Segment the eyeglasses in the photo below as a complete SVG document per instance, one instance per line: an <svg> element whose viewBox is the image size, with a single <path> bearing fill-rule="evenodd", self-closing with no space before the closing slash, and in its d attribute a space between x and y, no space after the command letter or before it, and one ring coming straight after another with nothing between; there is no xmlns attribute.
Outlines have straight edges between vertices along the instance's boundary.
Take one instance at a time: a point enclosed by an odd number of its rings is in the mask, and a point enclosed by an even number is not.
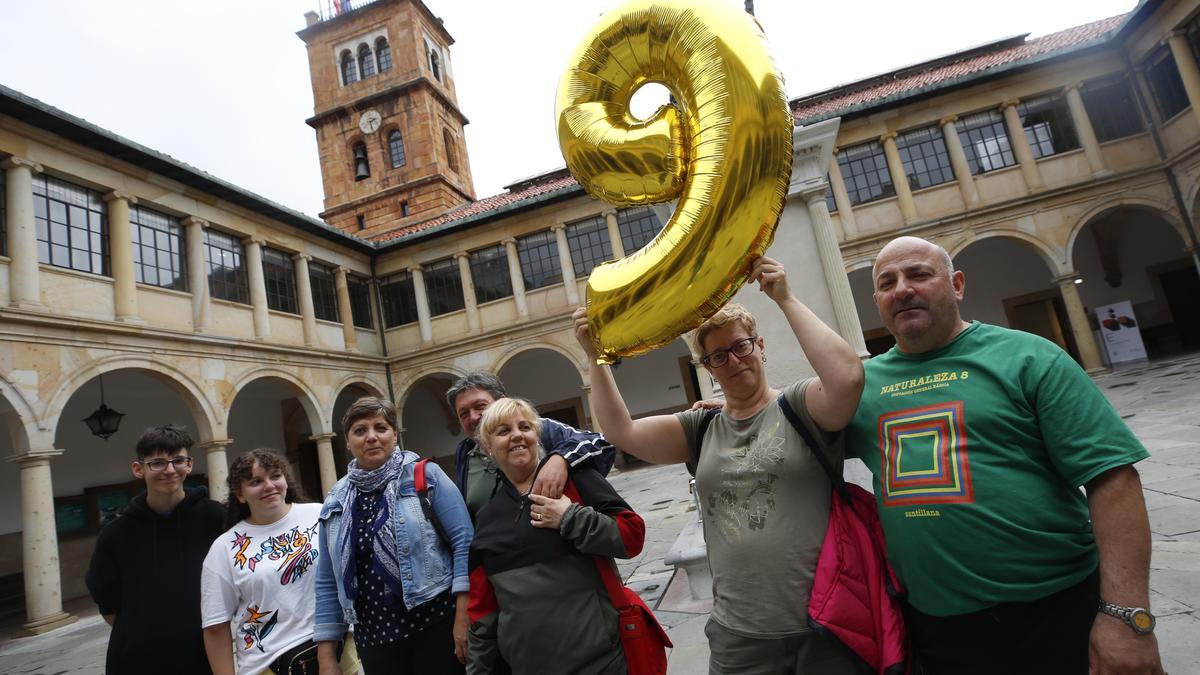
<svg viewBox="0 0 1200 675"><path fill-rule="evenodd" d="M140 461L141 464L153 472L163 472L169 463L177 472L191 467L193 462L193 458L188 456L178 456L169 460L161 458Z"/></svg>
<svg viewBox="0 0 1200 675"><path fill-rule="evenodd" d="M730 353L736 356L740 359L748 356L753 353L756 344L757 336L752 336L734 342L729 348L716 350L702 357L701 362L705 365L711 368L719 368L724 366L728 361Z"/></svg>

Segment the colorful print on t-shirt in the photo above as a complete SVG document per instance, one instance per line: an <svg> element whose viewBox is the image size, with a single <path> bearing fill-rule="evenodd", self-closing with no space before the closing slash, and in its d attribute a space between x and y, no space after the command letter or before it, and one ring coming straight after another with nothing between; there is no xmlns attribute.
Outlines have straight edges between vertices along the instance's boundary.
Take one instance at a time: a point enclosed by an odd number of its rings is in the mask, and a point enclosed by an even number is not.
<svg viewBox="0 0 1200 675"><path fill-rule="evenodd" d="M959 400L890 412L878 416L878 427L884 507L923 504L974 503L974 492L971 478L963 401Z"/></svg>
<svg viewBox="0 0 1200 675"><path fill-rule="evenodd" d="M314 523L311 527L302 529L298 526L282 534L270 537L261 543L257 554L247 558L246 553L252 545L253 538L244 533L233 532L232 547L234 551L233 562L236 568L254 571L258 563L265 558L271 561L281 561L276 569L281 572L280 583L286 585L299 579L315 562L318 554L314 545L318 525Z"/></svg>
<svg viewBox="0 0 1200 675"><path fill-rule="evenodd" d="M250 650L256 648L261 652L265 652L262 642L274 629L279 619L278 610L263 611L256 605L249 605L240 628L244 650Z"/></svg>

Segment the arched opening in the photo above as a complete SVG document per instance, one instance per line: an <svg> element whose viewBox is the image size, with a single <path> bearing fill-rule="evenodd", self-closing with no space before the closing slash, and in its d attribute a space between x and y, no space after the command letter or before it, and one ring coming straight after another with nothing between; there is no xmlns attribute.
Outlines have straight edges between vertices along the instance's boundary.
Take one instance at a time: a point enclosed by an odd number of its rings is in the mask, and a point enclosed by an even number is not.
<svg viewBox="0 0 1200 675"><path fill-rule="evenodd" d="M355 59L350 50L344 50L340 56L340 68L343 85L348 85L358 80L357 69Z"/></svg>
<svg viewBox="0 0 1200 675"><path fill-rule="evenodd" d="M295 383L281 377L267 375L255 379L241 386L230 407L228 426L228 436L233 442L226 450L229 462L249 450L261 447L273 448L286 455L293 470L309 497L316 498L322 494L316 443L310 438L321 430L317 404L311 395Z"/></svg>
<svg viewBox="0 0 1200 675"><path fill-rule="evenodd" d="M975 240L953 258L955 269L963 271L966 278L965 296L959 308L963 319L979 321L1034 333L1056 343L1078 361L1080 357L1061 292L1054 280L1055 273L1041 253L1025 242L1011 237L999 236Z"/></svg>
<svg viewBox="0 0 1200 675"><path fill-rule="evenodd" d="M1200 315L1195 310L1200 292L1200 280L1193 257L1189 255L1178 231L1159 213L1143 207L1125 206L1105 212L1083 224L1073 239L1070 259L1082 282L1078 287L1081 300L1087 309L1092 327L1101 335L1098 340L1107 362L1123 360L1116 354L1118 338L1128 339L1135 328L1149 359L1200 349Z"/></svg>
<svg viewBox="0 0 1200 675"><path fill-rule="evenodd" d="M381 73L388 71L392 68L392 58L388 42L385 37L379 37L375 42L375 51L377 60L378 72Z"/></svg>
<svg viewBox="0 0 1200 675"><path fill-rule="evenodd" d="M367 44L363 43L358 46L358 65L361 78L365 79L375 74L375 60L370 48Z"/></svg>
<svg viewBox="0 0 1200 675"><path fill-rule="evenodd" d="M435 460L447 473L453 474L456 447L462 437L461 427L454 412L444 397L457 375L444 372L439 372L423 376L413 383L402 397L401 424L404 428L402 442L402 448Z"/></svg>
<svg viewBox="0 0 1200 675"><path fill-rule="evenodd" d="M591 413L585 392L582 388L583 382L577 366L561 353L548 348L533 348L519 352L507 359L497 373L503 382L509 395L530 400L542 415L578 428L591 428Z"/></svg>
<svg viewBox="0 0 1200 675"><path fill-rule="evenodd" d="M352 383L345 386L339 393L335 400L331 419L332 431L334 435L332 442L335 468L337 477L340 478L345 475L348 464L352 457L345 444L345 436L342 426L342 419L350 406L358 399L365 396L379 396L383 395L372 386L364 383Z"/></svg>
<svg viewBox="0 0 1200 675"><path fill-rule="evenodd" d="M392 168L399 168L405 165L406 161L405 149L402 134L398 129L394 129L388 135L388 142L389 154Z"/></svg>
<svg viewBox="0 0 1200 675"><path fill-rule="evenodd" d="M22 552L22 515L20 477L20 466L14 462L4 462L0 469L0 551L10 552L0 556L0 622L25 615L23 560L18 552ZM16 409L4 395L0 392L0 436L15 453L29 450L29 444L22 419Z"/></svg>
<svg viewBox="0 0 1200 675"><path fill-rule="evenodd" d="M443 138L445 151L449 168L455 172L459 171L459 165L456 144L452 135L448 129L443 129Z"/></svg>
<svg viewBox="0 0 1200 675"><path fill-rule="evenodd" d="M118 368L87 380L70 393L54 421L53 447L63 451L62 455L51 460L52 481L55 501L63 600L87 596L84 579L98 530L118 514L132 498L144 491L145 483L132 475L131 464L136 458L136 442L146 428L166 424L177 424L186 427L197 446L212 433L210 421L197 419L192 412L201 408L181 383L160 372L138 368ZM93 435L83 420L94 412L101 404L101 378L103 382L103 400L107 406L124 414L117 431L106 440ZM207 461L203 451L194 446L191 453L195 461L185 486L207 486ZM20 492L15 489L16 508L0 511L0 532L11 533L20 530ZM10 482L6 474L0 485ZM0 546L7 535L0 536Z"/></svg>

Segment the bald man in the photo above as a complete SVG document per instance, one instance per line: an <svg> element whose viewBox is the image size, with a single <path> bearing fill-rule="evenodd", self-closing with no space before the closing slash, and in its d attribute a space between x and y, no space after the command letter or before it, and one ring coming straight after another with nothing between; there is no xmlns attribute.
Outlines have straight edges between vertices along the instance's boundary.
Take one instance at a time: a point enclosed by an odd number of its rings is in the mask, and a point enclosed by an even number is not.
<svg viewBox="0 0 1200 675"><path fill-rule="evenodd" d="M943 248L917 237L901 237L884 246L873 267L874 299L883 322L896 339L895 348L865 363L866 384L860 405L848 431L847 453L861 458L874 475L875 492L893 566L908 591L907 625L925 672L932 674L1051 673L1127 673L1162 673L1148 597L1149 528L1139 477L1132 464L1149 455L1079 366L1059 346L1032 334L962 319L959 309L966 282Z"/></svg>

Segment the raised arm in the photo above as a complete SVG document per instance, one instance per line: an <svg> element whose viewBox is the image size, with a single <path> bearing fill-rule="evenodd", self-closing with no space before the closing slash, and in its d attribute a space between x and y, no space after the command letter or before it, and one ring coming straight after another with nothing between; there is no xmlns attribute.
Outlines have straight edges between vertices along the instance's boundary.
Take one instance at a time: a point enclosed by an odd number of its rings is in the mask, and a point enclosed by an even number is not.
<svg viewBox="0 0 1200 675"><path fill-rule="evenodd" d="M777 304L783 313L807 359L817 375L817 379L810 384L805 399L809 414L821 429L832 432L841 430L850 422L857 408L863 387L864 373L861 361L846 341L822 321L790 292L784 267L772 258L762 257L756 260L749 281L758 281L761 290Z"/></svg>
<svg viewBox="0 0 1200 675"><path fill-rule="evenodd" d="M593 414L603 431L606 438L624 451L650 463L661 464L682 463L690 459L682 424L673 415L659 415L633 420L618 390L610 368L596 363L596 354L588 322L586 308L579 308L574 312L575 335L588 358L592 396Z"/></svg>

